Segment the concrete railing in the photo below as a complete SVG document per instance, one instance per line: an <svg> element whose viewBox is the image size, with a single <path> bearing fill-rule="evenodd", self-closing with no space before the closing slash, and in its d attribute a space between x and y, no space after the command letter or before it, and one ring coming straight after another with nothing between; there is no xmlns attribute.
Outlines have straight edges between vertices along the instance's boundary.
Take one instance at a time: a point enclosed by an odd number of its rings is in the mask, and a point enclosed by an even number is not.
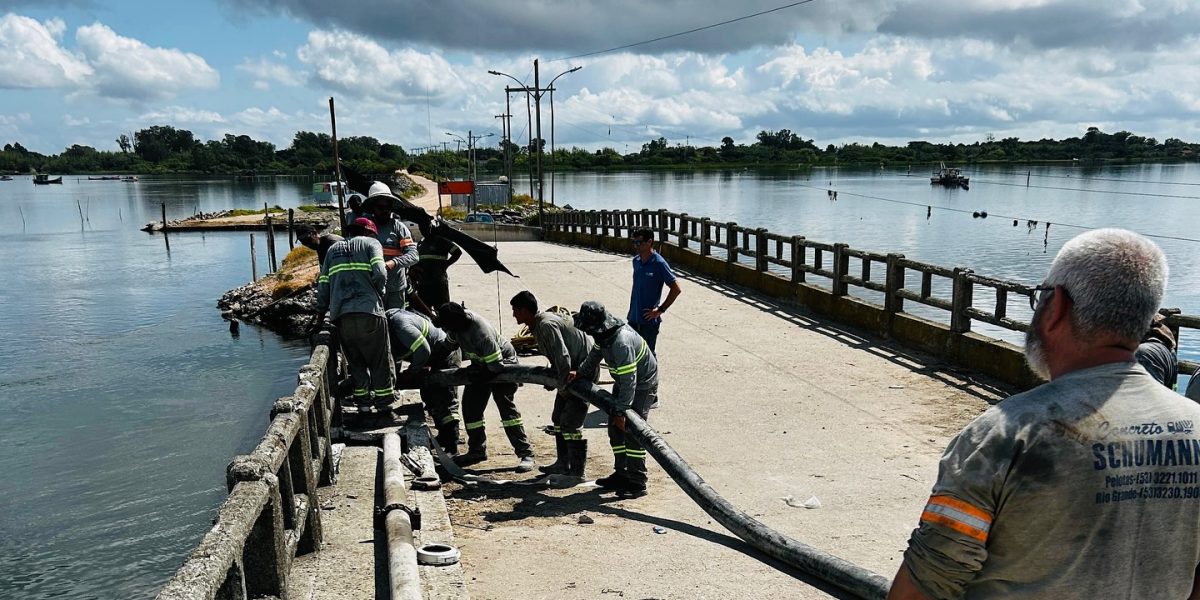
<svg viewBox="0 0 1200 600"><path fill-rule="evenodd" d="M336 378L338 358L330 349L328 333L322 333L308 363L299 372L299 383L292 395L276 400L271 411L271 421L262 440L250 454L235 457L226 470L229 496L220 508L213 527L157 596L161 600L237 600L267 597L287 600L287 576L295 555L319 551L323 535L316 487L334 483L330 434L334 408L331 387Z"/></svg>
<svg viewBox="0 0 1200 600"><path fill-rule="evenodd" d="M779 298L798 303L825 317L889 337L947 360L1025 388L1039 382L1026 368L1021 347L971 331L974 320L1017 332L1027 331L1029 323L1009 315L1012 301L1028 304L1035 290L1027 284L984 276L964 267L950 268L912 260L899 253L881 253L851 248L846 244L819 242L797 235L787 235L662 210L595 210L546 213L546 240L630 253L630 231L642 227L654 230L662 253L672 263ZM1162 309L1178 340L1180 328L1200 329L1200 316L1182 315L1178 309ZM945 315L942 321L913 314L904 308L909 302L933 309L924 312ZM1182 359L1180 373L1193 373L1200 364ZM851 293L852 289L874 292L883 304ZM821 286L812 279L828 282Z"/></svg>

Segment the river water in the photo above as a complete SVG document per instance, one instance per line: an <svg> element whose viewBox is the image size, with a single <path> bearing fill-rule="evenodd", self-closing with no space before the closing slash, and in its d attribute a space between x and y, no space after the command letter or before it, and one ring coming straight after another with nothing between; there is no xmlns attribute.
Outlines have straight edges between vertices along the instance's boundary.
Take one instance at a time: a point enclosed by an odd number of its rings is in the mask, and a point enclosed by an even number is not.
<svg viewBox="0 0 1200 600"><path fill-rule="evenodd" d="M264 430L272 400L291 391L308 345L247 326L234 338L214 306L221 293L250 279L248 233L178 233L168 239L139 232L138 227L159 217L160 203L167 203L169 218L228 208L293 207L308 201L310 183L289 181L234 182L227 179L144 178L138 183L66 179L62 186L35 186L24 176L0 185L0 258L10 267L6 286L0 286L0 328L11 347L0 367L0 598L151 598L207 529L224 492L224 467L233 455L250 450ZM585 173L557 175L553 185L556 202L580 208L662 208L870 250L905 253L910 258L1033 283L1040 281L1059 246L1082 227L1121 226L1160 236L1200 238L1200 164L1124 166L1090 170L1060 167L974 169L970 191L929 186L926 172L856 170ZM1200 244L1156 237L1170 258L1172 271L1166 305L1200 314ZM1197 359L1200 339L1184 338L1185 355ZM266 262L260 233L258 265ZM971 212L987 210L989 218L972 218Z"/></svg>

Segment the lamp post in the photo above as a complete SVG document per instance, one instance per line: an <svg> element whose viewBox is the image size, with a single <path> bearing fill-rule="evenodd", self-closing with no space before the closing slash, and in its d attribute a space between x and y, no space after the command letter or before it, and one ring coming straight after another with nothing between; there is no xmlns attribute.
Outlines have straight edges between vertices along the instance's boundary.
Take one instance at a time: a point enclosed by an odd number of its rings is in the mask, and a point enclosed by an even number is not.
<svg viewBox="0 0 1200 600"><path fill-rule="evenodd" d="M446 132L446 136L447 135L468 146L468 163L469 163L469 157L470 143L465 139L457 135L450 132ZM470 165L468 164L467 171L465 175L466 179L470 179Z"/></svg>
<svg viewBox="0 0 1200 600"><path fill-rule="evenodd" d="M527 131L532 132L532 114L528 102L530 90L524 82L509 74L490 69L488 73L494 75L507 77L515 82L520 86L517 88L505 88L506 96L506 114L511 114L511 110L509 102L510 93L514 91L522 91L526 93L527 97L527 118L528 120ZM530 195L532 199L534 194L533 183L533 175L531 170L529 179L530 187ZM507 140L511 145L511 123L508 130ZM509 151L508 144L505 147L506 159ZM532 159L527 165L532 169ZM509 171L510 189L512 175ZM511 159L509 163L511 166Z"/></svg>
<svg viewBox="0 0 1200 600"><path fill-rule="evenodd" d="M550 94L551 139L551 205L556 205L555 199L556 159L555 134L554 103L554 82L564 75L578 71L584 67L578 66L561 73L552 78L548 86Z"/></svg>

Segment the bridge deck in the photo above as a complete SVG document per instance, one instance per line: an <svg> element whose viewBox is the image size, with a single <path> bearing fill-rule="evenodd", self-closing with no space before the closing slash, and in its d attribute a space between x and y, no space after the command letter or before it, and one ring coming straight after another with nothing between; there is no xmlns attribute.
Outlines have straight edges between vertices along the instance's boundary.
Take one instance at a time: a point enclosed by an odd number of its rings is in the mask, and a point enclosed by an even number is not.
<svg viewBox="0 0 1200 600"><path fill-rule="evenodd" d="M668 314L658 344L661 408L652 412L650 422L708 482L740 508L782 532L891 577L936 475L937 460L950 436L1004 393L993 385L844 328L808 318L800 311L742 293L721 283L680 273L684 294ZM518 487L487 493L447 486L448 501L472 597L792 598L826 596L765 563L695 506L656 466L651 467L651 495L626 502L588 490L544 491ZM631 276L630 257L543 243L500 243L500 257L521 279L482 274L466 258L451 269L452 296L502 326L506 337L517 331L507 301L520 289L531 289L544 305L560 304L576 309L583 300L596 299L622 314L627 307ZM535 430L550 421L553 393L524 385L517 398L541 461L553 457L552 438ZM590 443L589 478L605 475L612 469L602 413L592 411L585 434ZM502 477L515 462L492 407L487 412L491 460L479 467ZM800 503L815 495L823 505L817 509L793 508L781 499L790 495ZM596 523L579 524L578 515L587 513Z"/></svg>

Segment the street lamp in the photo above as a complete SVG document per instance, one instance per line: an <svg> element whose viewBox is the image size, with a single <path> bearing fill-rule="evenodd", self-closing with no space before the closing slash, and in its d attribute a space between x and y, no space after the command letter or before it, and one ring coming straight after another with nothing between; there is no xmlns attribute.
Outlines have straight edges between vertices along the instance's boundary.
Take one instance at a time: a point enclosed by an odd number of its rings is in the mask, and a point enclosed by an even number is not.
<svg viewBox="0 0 1200 600"><path fill-rule="evenodd" d="M488 74L507 77L517 83L521 87L517 88L506 88L506 113L511 118L510 91L524 91L527 96L527 129L532 137L533 125L532 111L529 100L530 89L524 82L509 74L489 69ZM529 193L531 198L534 196L533 179L533 163L531 155L527 165L529 169L529 183L530 189ZM509 172L506 173L510 181L510 191L512 178L511 167L511 160L508 156L509 149L508 144L505 144L506 163L509 167ZM510 120L506 139L511 145L511 122Z"/></svg>
<svg viewBox="0 0 1200 600"><path fill-rule="evenodd" d="M561 76L581 70L583 66L577 66L561 73L555 76L548 85L550 93L551 139L551 200L552 206L556 204L555 200L556 160L555 133L554 102L554 82Z"/></svg>
<svg viewBox="0 0 1200 600"><path fill-rule="evenodd" d="M469 154L470 145L468 141L457 135L450 132L446 132L446 136L447 135L454 138L458 141L468 146L468 161L470 152ZM467 174L466 172L466 178L470 179L470 168L468 164Z"/></svg>

